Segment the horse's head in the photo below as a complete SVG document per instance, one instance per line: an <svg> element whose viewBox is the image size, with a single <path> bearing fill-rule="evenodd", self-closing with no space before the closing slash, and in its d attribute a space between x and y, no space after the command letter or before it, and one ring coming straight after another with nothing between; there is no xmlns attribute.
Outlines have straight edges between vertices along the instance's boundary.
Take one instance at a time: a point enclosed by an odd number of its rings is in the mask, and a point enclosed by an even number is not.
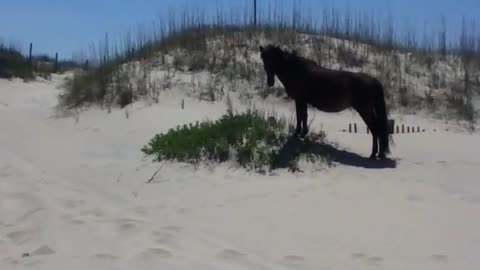
<svg viewBox="0 0 480 270"><path fill-rule="evenodd" d="M278 65L280 60L283 56L283 51L277 46L269 45L265 47L261 46L259 47L261 54L261 58L263 62L264 69L267 75L267 85L270 87L274 85L276 72L279 65Z"/></svg>

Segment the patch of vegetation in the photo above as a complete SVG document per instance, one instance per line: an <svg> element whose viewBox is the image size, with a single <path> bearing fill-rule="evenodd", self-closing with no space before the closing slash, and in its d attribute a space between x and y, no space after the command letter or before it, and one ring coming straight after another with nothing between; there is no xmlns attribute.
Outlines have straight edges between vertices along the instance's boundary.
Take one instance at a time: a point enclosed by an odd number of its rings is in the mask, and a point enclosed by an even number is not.
<svg viewBox="0 0 480 270"><path fill-rule="evenodd" d="M32 55L31 59L28 57L22 54L21 50L14 46L5 46L0 40L0 78L4 78L8 79L15 78L21 78L25 80L34 79L36 75L49 80L51 74L57 72L63 72L74 69L81 68L83 65L70 60L58 60L58 62L53 58L45 54L39 55Z"/></svg>
<svg viewBox="0 0 480 270"><path fill-rule="evenodd" d="M258 170L274 166L278 161L284 147L289 139L286 133L286 121L277 119L273 117L266 117L255 111L247 111L246 113L236 114L229 113L217 120L180 126L175 129L170 129L166 134L157 134L142 150L145 154L155 156L155 161L172 160L195 164L204 161L224 162L230 160L237 162L245 168ZM305 144L297 150L308 154L309 150L303 149L309 144ZM297 166L295 160L290 160L288 167L293 168ZM310 154L306 159L314 160Z"/></svg>
<svg viewBox="0 0 480 270"><path fill-rule="evenodd" d="M8 78L19 77L25 79L33 78L33 71L31 67L28 62L20 52L14 48L7 48L0 44L0 78Z"/></svg>
<svg viewBox="0 0 480 270"><path fill-rule="evenodd" d="M415 111L420 107L428 107L433 113L447 103L434 94L422 100L417 92L429 90L424 83L426 76L430 88L443 89L448 82L458 79L459 72L452 72L455 78L449 78L448 68L462 67L468 85L480 80L480 40L468 21L462 24L458 42L446 43L446 23L442 18L442 28L426 33L420 42L414 28L398 32L392 18L382 21L371 15L348 13L344 15L335 10L326 9L322 12L322 21L317 24L310 17L301 15L300 7L295 7L292 16L278 13L273 8L259 14L257 25L252 25L251 17L240 15L247 11L239 10L227 16L224 10L218 10L216 18L182 11L170 13L169 18L161 18L153 23L153 28L140 27L136 33L129 31L117 39L106 35L87 57L91 70L76 73L75 78L66 85L62 104L73 107L95 103L110 106L115 105L124 106L142 97L153 98L157 103L159 91L176 88L176 84L182 84L182 76L207 72L211 75L206 87L201 89L199 98L211 101L217 100L223 96L223 91L247 89L242 95L249 98L257 94L265 98L271 95L282 96L285 91L276 91L272 88L266 90L263 67L258 58L258 46L266 41L298 50L303 56L313 59L327 68L360 71L376 76L385 86L387 102L390 108ZM159 77L165 70L169 71L164 78ZM136 67L124 70L129 64ZM175 70L181 74L175 79ZM155 81L148 77L151 72ZM141 74L136 69L145 69Z"/></svg>

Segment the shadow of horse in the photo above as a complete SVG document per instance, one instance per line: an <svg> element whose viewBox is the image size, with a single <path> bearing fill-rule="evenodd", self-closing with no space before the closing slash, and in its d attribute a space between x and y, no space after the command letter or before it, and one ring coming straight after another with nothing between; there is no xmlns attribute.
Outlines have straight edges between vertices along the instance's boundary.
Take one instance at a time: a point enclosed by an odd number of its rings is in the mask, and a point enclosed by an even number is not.
<svg viewBox="0 0 480 270"><path fill-rule="evenodd" d="M344 165L372 169L377 169L396 168L397 165L395 160L387 158L385 159L375 160L344 150L339 149L329 144L310 140L308 138L303 141L298 136L290 136L281 148L278 153L274 158L273 164L272 168L291 168L291 164L302 154L307 154L312 155L328 162L336 162Z"/></svg>

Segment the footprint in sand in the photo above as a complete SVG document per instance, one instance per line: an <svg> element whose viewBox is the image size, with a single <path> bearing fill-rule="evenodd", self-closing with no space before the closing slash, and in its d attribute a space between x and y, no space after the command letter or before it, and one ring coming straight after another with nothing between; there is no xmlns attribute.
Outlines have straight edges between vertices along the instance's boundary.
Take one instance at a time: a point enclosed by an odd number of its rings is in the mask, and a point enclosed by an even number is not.
<svg viewBox="0 0 480 270"><path fill-rule="evenodd" d="M32 230L17 230L19 231L15 231L8 233L7 233L6 237L13 242L17 244L23 243L31 239L34 233L34 231Z"/></svg>
<svg viewBox="0 0 480 270"><path fill-rule="evenodd" d="M105 253L97 253L90 257L93 259L93 260L105 262L111 262L117 260L119 258L111 254Z"/></svg>
<svg viewBox="0 0 480 270"><path fill-rule="evenodd" d="M134 210L135 213L139 215L144 216L148 215L148 209L144 207L138 206L140 207L135 207Z"/></svg>
<svg viewBox="0 0 480 270"><path fill-rule="evenodd" d="M55 254L55 251L53 249L46 245L43 245L35 250L32 254L35 255L50 255Z"/></svg>
<svg viewBox="0 0 480 270"><path fill-rule="evenodd" d="M173 253L167 249L162 247L151 247L153 248L149 248L141 253L140 256L143 259L152 259L159 258L164 259L171 258L173 255Z"/></svg>
<svg viewBox="0 0 480 270"><path fill-rule="evenodd" d="M77 225L81 225L87 223L80 217L73 217L73 216L69 214L66 214L62 216L63 219L70 224Z"/></svg>
<svg viewBox="0 0 480 270"><path fill-rule="evenodd" d="M82 215L88 216L92 216L98 218L100 218L106 216L106 214L102 209L98 208L93 208L95 209L91 209L81 212Z"/></svg>
<svg viewBox="0 0 480 270"><path fill-rule="evenodd" d="M11 170L12 172L12 167L8 165L4 166L3 165L0 169L0 178L5 178L3 179L10 177L12 173Z"/></svg>
<svg viewBox="0 0 480 270"><path fill-rule="evenodd" d="M90 221L97 221L98 219L106 216L106 214L103 210L98 208L93 208L95 209L90 209L80 212L79 215L73 216L69 214L64 215L63 217L68 223L76 225L81 225L86 223ZM85 203L81 201L74 202L76 201L72 201L68 204L73 208L83 204Z"/></svg>
<svg viewBox="0 0 480 270"><path fill-rule="evenodd" d="M19 264L19 260L11 257L6 257L8 258L4 258L3 261L4 262L7 264L13 265L17 265Z"/></svg>
<svg viewBox="0 0 480 270"><path fill-rule="evenodd" d="M85 201L81 200L77 201L73 200L65 200L63 203L63 205L65 208L72 209L76 208L85 204Z"/></svg>
<svg viewBox="0 0 480 270"><path fill-rule="evenodd" d="M217 258L227 260L236 260L243 259L247 256L246 255L242 253L232 249L225 249L223 250L217 254Z"/></svg>
<svg viewBox="0 0 480 270"><path fill-rule="evenodd" d="M24 265L30 268L37 269L39 268L35 266L39 266L37 265L40 264L41 261L39 260L33 260L26 262Z"/></svg>
<svg viewBox="0 0 480 270"><path fill-rule="evenodd" d="M188 209L184 208L178 208L176 211L177 214L187 214L188 213Z"/></svg>
<svg viewBox="0 0 480 270"><path fill-rule="evenodd" d="M459 197L461 201L462 200L469 203L480 203L480 196L478 196L471 194L462 194L456 197Z"/></svg>
<svg viewBox="0 0 480 270"><path fill-rule="evenodd" d="M367 254L359 252L354 252L356 253L352 253L352 257L359 260L363 261L367 264L373 266L379 265L383 262L383 258L378 256L368 256Z"/></svg>
<svg viewBox="0 0 480 270"><path fill-rule="evenodd" d="M314 191L316 188L317 187L313 184L308 184L306 185L305 185L301 187L297 188L297 192L301 193L305 192Z"/></svg>
<svg viewBox="0 0 480 270"><path fill-rule="evenodd" d="M174 234L170 232L154 231L152 233L155 243L162 245L171 246L175 246L175 238Z"/></svg>
<svg viewBox="0 0 480 270"><path fill-rule="evenodd" d="M128 232L132 232L133 231L139 226L144 223L140 220L131 218L124 218L116 220L116 224L117 228L120 233Z"/></svg>
<svg viewBox="0 0 480 270"><path fill-rule="evenodd" d="M37 208L33 209L27 212L18 218L16 220L17 224L18 223L28 218L36 213L41 211L45 209L46 208Z"/></svg>
<svg viewBox="0 0 480 270"><path fill-rule="evenodd" d="M163 228L164 230L176 233L180 233L182 230L183 229L179 226L172 225L170 226L164 226Z"/></svg>
<svg viewBox="0 0 480 270"><path fill-rule="evenodd" d="M411 202L420 202L424 200L425 199L421 196L416 194L410 193L411 194L407 195L406 199Z"/></svg>
<svg viewBox="0 0 480 270"><path fill-rule="evenodd" d="M382 263L383 262L383 258L381 257L375 256L371 256L373 257L369 257L366 259L366 263L370 265L378 265Z"/></svg>
<svg viewBox="0 0 480 270"><path fill-rule="evenodd" d="M305 262L305 258L303 256L293 255L288 255L284 257L283 256L282 262L285 266L294 268L298 268L303 266Z"/></svg>
<svg viewBox="0 0 480 270"><path fill-rule="evenodd" d="M448 261L448 256L443 254L434 254L430 256L431 260L436 261L434 262L445 263Z"/></svg>
<svg viewBox="0 0 480 270"><path fill-rule="evenodd" d="M363 259L369 256L366 255L366 254L358 252L354 252L356 253L352 253L352 257L356 258L357 259Z"/></svg>

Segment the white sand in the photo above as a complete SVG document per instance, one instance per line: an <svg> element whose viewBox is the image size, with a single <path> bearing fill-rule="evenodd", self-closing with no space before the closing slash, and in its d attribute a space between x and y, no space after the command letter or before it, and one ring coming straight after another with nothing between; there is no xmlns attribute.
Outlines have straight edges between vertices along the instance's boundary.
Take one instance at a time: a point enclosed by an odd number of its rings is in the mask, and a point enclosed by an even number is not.
<svg viewBox="0 0 480 270"><path fill-rule="evenodd" d="M55 111L58 77L54 77L53 82L38 82L26 84L20 81L0 81L0 269L222 269L433 269L479 269L480 261L480 146L480 136L444 130L447 126L442 123L409 116L407 121L429 129L436 128L442 131L396 136L392 157L398 160L397 168L372 169L349 165L346 160L329 169L313 166L306 168L304 174L293 174L283 170L267 176L250 173L227 164L211 168L195 168L180 164L165 164L152 184L145 183L159 165L144 157L140 150L154 135L177 125L207 118L214 119L225 112L224 102L214 104L187 99L185 111L180 109L180 97L171 92L161 96L159 104L150 106L139 103L128 109L128 120L124 109L109 113L93 108L74 116L58 117ZM369 135L356 135L339 132L352 118L359 123L359 118L352 113L326 114L316 112L313 126L318 127L322 124L329 137L351 153L368 156L371 142ZM277 104L275 109L290 114L294 105Z"/></svg>

